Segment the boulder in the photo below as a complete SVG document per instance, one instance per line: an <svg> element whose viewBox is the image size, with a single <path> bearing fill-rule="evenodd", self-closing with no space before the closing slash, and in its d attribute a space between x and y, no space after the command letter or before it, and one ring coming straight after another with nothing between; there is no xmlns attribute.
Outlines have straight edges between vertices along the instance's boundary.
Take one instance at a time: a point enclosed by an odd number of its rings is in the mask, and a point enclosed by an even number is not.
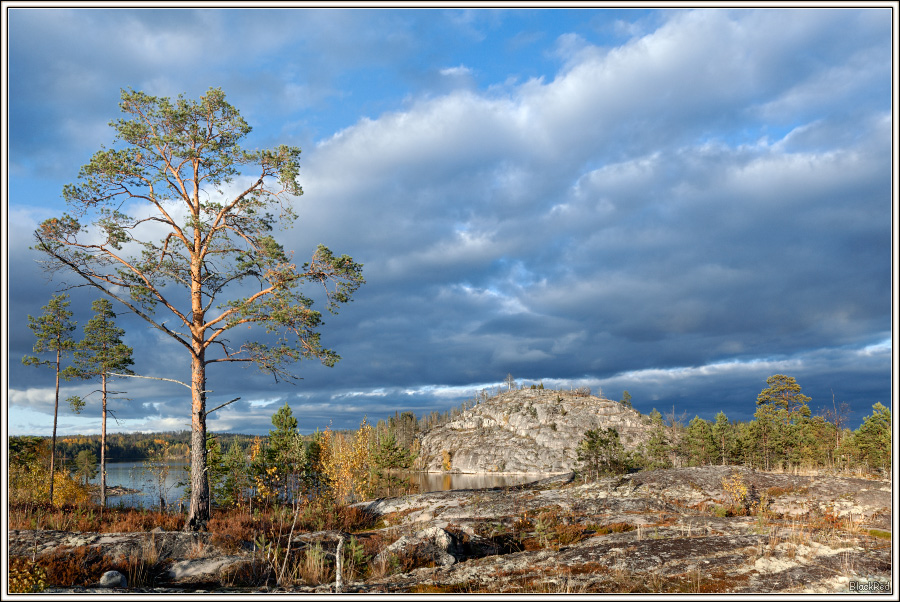
<svg viewBox="0 0 900 602"><path fill-rule="evenodd" d="M418 531L412 536L403 536L379 553L375 559L376 563L385 563L390 562L391 557L402 560L403 564L410 568L432 564L436 566L450 566L457 562L457 557L450 551L457 551L458 547L453 536L437 526Z"/></svg>
<svg viewBox="0 0 900 602"><path fill-rule="evenodd" d="M127 588L127 578L121 573L114 570L104 572L98 584L102 587L119 588Z"/></svg>

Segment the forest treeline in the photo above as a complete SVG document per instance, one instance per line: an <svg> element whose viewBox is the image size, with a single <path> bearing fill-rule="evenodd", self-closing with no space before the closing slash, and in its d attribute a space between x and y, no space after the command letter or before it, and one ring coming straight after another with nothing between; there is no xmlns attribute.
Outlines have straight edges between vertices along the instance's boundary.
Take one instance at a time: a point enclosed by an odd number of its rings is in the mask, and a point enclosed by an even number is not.
<svg viewBox="0 0 900 602"><path fill-rule="evenodd" d="M847 427L850 411L849 404L832 402L832 408L823 408L815 415L810 408L811 398L803 394L794 377L778 374L767 379L767 385L757 397L753 419L746 421L730 420L722 410L710 421L696 416L688 422L685 414L676 416L674 409L665 415L655 409L649 414L650 432L646 443L627 453L613 429L588 430L578 449L579 468L593 475L631 470L710 465L740 465L763 470L826 470L834 472L887 473L891 467L891 443L892 421L890 409L878 402L855 431ZM630 396L626 391L621 402L630 406Z"/></svg>
<svg viewBox="0 0 900 602"><path fill-rule="evenodd" d="M189 459L190 449L190 430L146 433L107 433L107 461L140 461L156 458L164 449L169 459ZM471 399L465 400L458 406L443 412L433 411L418 417L411 411L398 411L391 417L379 420L374 426L377 432L391 430L407 448L412 444L412 440L417 434L455 419L459 414L499 391L485 390ZM71 465L82 451L89 451L100 457L101 434L65 436L57 440L56 458L65 464ZM228 433L209 433L225 449L235 445L245 453L249 453L255 439L255 435ZM37 436L10 436L11 449L19 449L23 444L34 445L50 438ZM316 434L309 434L300 436L312 441ZM339 434L351 433L353 429L334 431Z"/></svg>
<svg viewBox="0 0 900 602"><path fill-rule="evenodd" d="M578 461L571 467L585 477L625 471L718 464L741 465L764 470L819 469L839 473L885 473L891 469L891 410L878 402L855 431L847 427L850 409L846 403L813 414L809 406L811 401L792 377L775 374L757 397L754 419L747 421L730 420L722 410L712 420L660 412L655 409L645 417L649 434L638 448L626 451L613 429L587 430L577 452ZM304 435L298 432L298 422L287 403L272 415L272 428L266 436L223 433L210 433L207 442L210 493L216 506L267 505L302 494L324 494L343 503L373 495L399 494L410 488L397 471L416 467L420 433L450 421L468 409L495 396L500 390L484 391L447 412L433 412L417 418L412 411L398 412L371 425L365 418L358 429L339 431L326 430ZM107 457L111 460L143 460L145 465L161 467L169 460L189 460L189 431L157 433L109 434ZM24 467L47 463L49 449L47 437L10 437L11 476L29 473ZM57 441L58 465L71 476L84 473L83 462L75 460L89 452L98 455L99 435L67 436ZM626 390L619 403L631 409L631 397Z"/></svg>

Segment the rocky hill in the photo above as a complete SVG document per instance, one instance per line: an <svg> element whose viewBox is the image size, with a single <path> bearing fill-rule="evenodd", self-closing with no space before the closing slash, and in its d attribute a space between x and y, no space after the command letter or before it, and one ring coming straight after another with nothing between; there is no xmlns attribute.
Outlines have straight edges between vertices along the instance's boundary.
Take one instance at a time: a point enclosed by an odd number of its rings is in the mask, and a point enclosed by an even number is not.
<svg viewBox="0 0 900 602"><path fill-rule="evenodd" d="M419 469L430 471L450 471L468 473L559 473L571 470L576 459L576 448L587 430L614 427L627 450L633 449L649 437L649 419L633 409L618 402L576 391L533 389L510 390L489 399L464 412L450 422L426 431L420 437Z"/></svg>

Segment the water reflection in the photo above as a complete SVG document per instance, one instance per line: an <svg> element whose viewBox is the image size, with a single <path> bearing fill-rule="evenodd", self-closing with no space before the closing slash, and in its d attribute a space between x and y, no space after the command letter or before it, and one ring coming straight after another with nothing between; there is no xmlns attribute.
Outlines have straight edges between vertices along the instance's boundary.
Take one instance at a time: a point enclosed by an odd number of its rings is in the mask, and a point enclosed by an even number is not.
<svg viewBox="0 0 900 602"><path fill-rule="evenodd" d="M108 462L107 467L107 487L123 487L133 491L120 495L108 494L108 505L112 506L121 505L133 507L159 507L161 497L168 507L177 507L179 503L184 500L185 490L181 484L188 481L189 464L182 460L168 462L163 470L151 470L141 460L129 462ZM545 474L533 474L521 475L434 473L398 471L392 474L402 480L408 480L412 487L411 492L447 491L451 490L508 487L536 481L549 476ZM396 491L390 495L398 495L406 492ZM92 482L99 483L99 475Z"/></svg>
<svg viewBox="0 0 900 602"><path fill-rule="evenodd" d="M521 475L475 474L433 473L411 472L397 475L409 479L414 485L418 485L420 493L432 491L447 491L457 489L473 489L516 486L520 484L533 482L547 477L548 475L535 474Z"/></svg>
<svg viewBox="0 0 900 602"><path fill-rule="evenodd" d="M159 507L161 498L169 506L177 505L184 496L184 487L179 484L187 481L189 465L185 460L172 460L161 466L157 465L152 468L141 460L133 461L107 462L107 470L108 506L122 505L129 507ZM121 487L131 491L121 495L112 495L109 490L114 487ZM99 475L90 481L99 485Z"/></svg>

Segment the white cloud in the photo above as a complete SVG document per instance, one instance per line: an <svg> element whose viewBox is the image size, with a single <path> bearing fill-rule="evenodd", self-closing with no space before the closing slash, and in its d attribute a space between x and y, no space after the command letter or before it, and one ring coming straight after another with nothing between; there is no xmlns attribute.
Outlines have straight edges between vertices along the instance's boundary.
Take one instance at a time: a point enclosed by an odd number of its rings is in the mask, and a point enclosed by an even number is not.
<svg viewBox="0 0 900 602"><path fill-rule="evenodd" d="M464 65L458 65L460 66L444 68L439 71L442 76L449 77L453 77L468 76L472 74L472 70Z"/></svg>
<svg viewBox="0 0 900 602"><path fill-rule="evenodd" d="M487 382L518 366L568 383L572 377L599 383L603 376L673 386L749 377L751 371L811 366L810 350L857 345L884 331L890 284L888 270L891 116L885 92L889 61L882 57L886 27L868 11L805 12L700 10L657 13L669 20L650 32L649 18L617 30L630 38L618 47L600 48L573 34L558 38L555 48L566 62L555 76L525 80L511 64L507 81L440 92L482 71L476 59L450 54L425 69L434 82L403 99L375 100L339 123L354 123L303 152L298 227L282 236L299 257L319 241L364 263L368 283L333 327L349 367L337 377L315 370L304 384L310 415L328 414L313 402L340 395L355 403L335 408L335 417L379 407L408 395L445 401L473 382ZM389 61L424 44L402 18L343 11L306 13L315 32L297 35L294 19L275 20L254 11L248 31L269 33L264 50L226 50L215 61L236 61L229 70L259 120L284 111L291 128L304 129L324 99L339 98L354 112L359 91L343 87L341 78L373 67L397 76ZM170 42L174 53L195 43L182 38L191 27L172 27L162 35L144 22L122 56ZM135 78L159 89L185 88L185 72L153 67L170 55L140 61ZM226 371L254 399L270 399L268 382ZM13 212L12 240L33 229L38 214ZM249 424L266 431L272 407L245 405ZM119 71L82 60L89 82L111 81ZM100 112L93 111L67 135L95 137ZM172 368L177 350L156 346L155 369ZM210 38L230 29L227 20L213 25L201 39L215 51L223 43ZM303 48L333 38L320 58L301 59ZM805 360L795 365L745 359L774 355ZM216 419L223 429L242 425L227 408ZM374 17L405 25L381 30L363 25ZM877 346L851 355L880 360L885 350ZM57 85L85 95L77 82L61 79ZM134 334L142 345L158 343L154 336ZM349 380L335 393L334 378ZM178 405L165 400L159 411Z"/></svg>
<svg viewBox="0 0 900 602"><path fill-rule="evenodd" d="M46 405L51 407L55 399L55 389L45 388L29 388L24 390L12 388L8 390L8 400L10 405L27 407L31 406Z"/></svg>

